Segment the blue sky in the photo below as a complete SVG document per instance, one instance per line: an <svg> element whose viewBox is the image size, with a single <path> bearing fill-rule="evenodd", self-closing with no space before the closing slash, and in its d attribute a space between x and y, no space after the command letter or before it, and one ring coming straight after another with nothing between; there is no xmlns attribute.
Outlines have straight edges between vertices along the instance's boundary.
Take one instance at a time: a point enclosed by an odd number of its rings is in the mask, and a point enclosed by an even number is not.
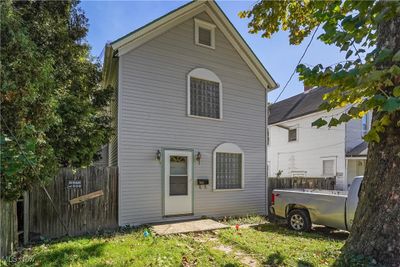
<svg viewBox="0 0 400 267"><path fill-rule="evenodd" d="M89 31L87 39L92 48L92 54L97 57L101 54L106 42L114 40L161 16L188 2L186 1L84 1L80 4L89 20ZM269 39L262 38L258 35L248 34L247 19L241 19L237 16L239 11L249 9L256 1L216 1L273 77L281 86L269 94L269 101L273 102L276 98L293 71L309 40L308 38L299 46L289 45L288 34L285 32L280 32L274 35ZM321 63L324 65L329 65L343 60L344 57L335 46L327 46L315 38L302 62L307 64L314 65ZM279 100L281 100L299 93L303 91L303 84L299 81L297 72Z"/></svg>

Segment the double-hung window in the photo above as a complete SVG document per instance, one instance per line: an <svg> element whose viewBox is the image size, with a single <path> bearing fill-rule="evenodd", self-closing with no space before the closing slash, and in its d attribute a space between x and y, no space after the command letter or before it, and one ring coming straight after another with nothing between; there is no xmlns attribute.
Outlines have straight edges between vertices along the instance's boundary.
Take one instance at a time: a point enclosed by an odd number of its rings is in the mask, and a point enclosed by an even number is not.
<svg viewBox="0 0 400 267"><path fill-rule="evenodd" d="M237 145L230 143L225 143L218 146L214 151L213 160L214 160L213 181L213 186L214 190L227 190L244 189L244 156L242 151Z"/></svg>
<svg viewBox="0 0 400 267"><path fill-rule="evenodd" d="M199 68L192 71L188 74L188 116L215 119L222 119L222 85L220 79L212 72L206 69Z"/></svg>

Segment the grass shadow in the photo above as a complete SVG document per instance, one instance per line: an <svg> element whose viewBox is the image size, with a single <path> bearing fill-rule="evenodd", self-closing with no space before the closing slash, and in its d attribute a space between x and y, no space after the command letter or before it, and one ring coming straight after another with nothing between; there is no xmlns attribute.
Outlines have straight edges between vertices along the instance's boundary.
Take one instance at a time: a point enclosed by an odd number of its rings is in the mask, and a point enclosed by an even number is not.
<svg viewBox="0 0 400 267"><path fill-rule="evenodd" d="M103 254L104 248L105 243L97 243L92 245L84 247L83 248L79 246L73 247L67 247L55 249L44 251L34 257L34 263L36 267L38 265L43 266L67 266L76 261L82 260L86 260L92 257L99 257Z"/></svg>
<svg viewBox="0 0 400 267"><path fill-rule="evenodd" d="M263 263L264 266L282 266L283 262L284 264L285 257L279 252L275 252L267 257L267 258Z"/></svg>
<svg viewBox="0 0 400 267"><path fill-rule="evenodd" d="M272 232L283 235L287 236L300 237L318 240L324 240L328 238L336 240L347 240L349 233L342 231L336 231L329 228L320 226L316 226L311 232L297 232L288 228L286 225L278 224L267 223L262 225L252 226L251 228L258 231L263 232Z"/></svg>

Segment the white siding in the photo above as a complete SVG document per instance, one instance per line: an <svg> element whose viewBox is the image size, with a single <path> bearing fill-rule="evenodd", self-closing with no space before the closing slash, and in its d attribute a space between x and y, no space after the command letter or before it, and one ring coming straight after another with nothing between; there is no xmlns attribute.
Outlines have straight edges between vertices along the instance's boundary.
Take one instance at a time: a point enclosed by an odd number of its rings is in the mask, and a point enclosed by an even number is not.
<svg viewBox="0 0 400 267"><path fill-rule="evenodd" d="M315 113L310 115L279 123L280 126L289 127L294 127L298 129L298 140L293 142L288 142L288 130L274 125L269 126L270 136L270 144L268 147L268 160L270 163L270 175L274 177L279 170L283 171L282 176L292 176L292 172L306 172L306 176L311 177L321 177L323 174L323 160L335 159L336 163L335 170L337 174L337 188L343 188L345 183L345 126L343 125L329 129L326 126L319 129L311 126L312 122L323 116L330 115L325 113ZM338 113L337 110L332 113Z"/></svg>
<svg viewBox="0 0 400 267"><path fill-rule="evenodd" d="M219 29L216 29L216 50L194 45L194 20L190 19L120 58L119 92L118 161L120 177L119 194L119 225L136 224L166 220L163 216L162 200L162 164L155 160L156 150L163 148L178 148L193 149L196 155L199 150L202 155L201 163L194 162L194 184L198 178L210 178L210 185L205 189L200 189L194 185L194 216L212 216L241 215L251 213L265 213L265 90ZM187 75L193 68L206 68L212 71L221 79L223 86L223 121L218 121L187 117L186 95ZM214 148L222 142L236 143L245 153L245 187L243 191L220 192L212 192L212 153Z"/></svg>

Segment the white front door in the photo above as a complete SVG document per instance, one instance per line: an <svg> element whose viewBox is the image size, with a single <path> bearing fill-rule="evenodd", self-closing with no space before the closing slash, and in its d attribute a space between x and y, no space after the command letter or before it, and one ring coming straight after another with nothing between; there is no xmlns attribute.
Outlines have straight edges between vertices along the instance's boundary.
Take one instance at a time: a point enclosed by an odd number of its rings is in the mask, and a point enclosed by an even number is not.
<svg viewBox="0 0 400 267"><path fill-rule="evenodd" d="M165 193L164 191L165 199L165 215L181 215L193 213L192 208L192 151L166 150L165 153L165 180Z"/></svg>

